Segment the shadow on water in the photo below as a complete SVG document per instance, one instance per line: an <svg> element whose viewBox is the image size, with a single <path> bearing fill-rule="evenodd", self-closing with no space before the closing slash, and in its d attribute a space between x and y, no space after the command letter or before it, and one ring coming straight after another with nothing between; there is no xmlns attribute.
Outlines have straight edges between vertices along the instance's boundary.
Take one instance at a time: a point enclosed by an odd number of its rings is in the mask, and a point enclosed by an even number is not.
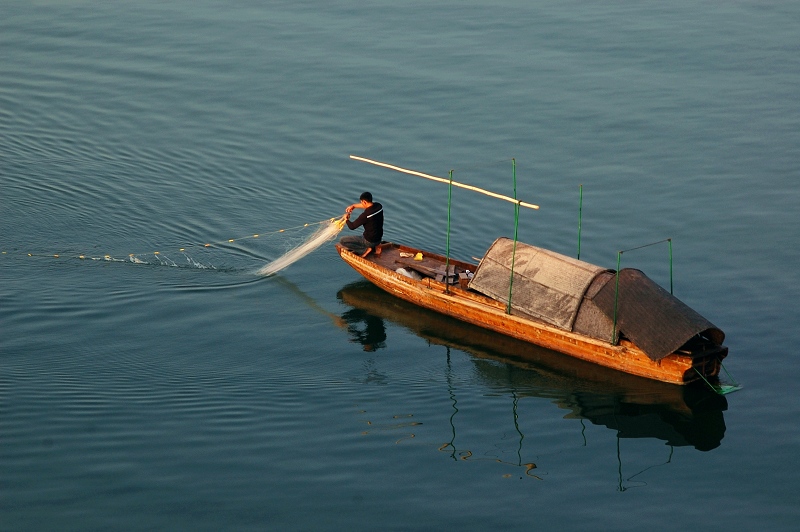
<svg viewBox="0 0 800 532"><path fill-rule="evenodd" d="M723 411L727 409L726 399L702 386L677 386L632 376L575 359L562 354L497 334L415 306L385 292L365 280L344 286L336 296L350 308L340 318L353 340L361 343L366 350L380 348L386 341L385 320L404 327L432 344L445 346L448 350L448 362L451 348L470 353L480 379L489 387L513 396L515 420L517 400L527 396L551 399L558 407L569 411L568 417L584 420L617 431L617 438L648 438L661 440L672 446L690 446L702 451L712 450L720 445L725 433Z"/></svg>

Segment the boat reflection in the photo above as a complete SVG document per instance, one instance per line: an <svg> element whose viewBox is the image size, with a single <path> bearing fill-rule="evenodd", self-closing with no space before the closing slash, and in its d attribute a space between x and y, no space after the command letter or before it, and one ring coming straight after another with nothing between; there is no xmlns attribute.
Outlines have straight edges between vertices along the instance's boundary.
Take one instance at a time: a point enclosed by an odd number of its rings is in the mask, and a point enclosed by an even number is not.
<svg viewBox="0 0 800 532"><path fill-rule="evenodd" d="M364 351L372 352L385 346L386 334L385 326L382 318L373 314L366 310L361 308L355 307L342 314L341 319L350 336L352 341L363 345Z"/></svg>
<svg viewBox="0 0 800 532"><path fill-rule="evenodd" d="M351 308L342 316L353 341L361 343L368 351L384 346L387 339L383 319L402 326L429 342L470 353L479 376L487 386L512 393L515 402L526 396L550 399L559 407L570 411L569 417L588 420L592 423L617 431L618 438L652 438L665 441L669 446L691 446L702 451L714 449L721 444L725 431L723 411L728 408L725 398L700 385L677 386L641 378L588 363L489 331L418 307L392 296L368 282L360 281L344 286L336 296Z"/></svg>

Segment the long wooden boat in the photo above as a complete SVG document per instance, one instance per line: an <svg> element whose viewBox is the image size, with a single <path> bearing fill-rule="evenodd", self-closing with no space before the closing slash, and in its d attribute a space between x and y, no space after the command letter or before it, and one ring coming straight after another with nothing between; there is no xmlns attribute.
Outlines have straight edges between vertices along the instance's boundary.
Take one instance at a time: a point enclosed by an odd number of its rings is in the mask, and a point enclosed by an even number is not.
<svg viewBox="0 0 800 532"><path fill-rule="evenodd" d="M729 349L722 344L724 333L636 270L608 270L546 250L520 243L514 243L516 269L512 258L509 276L509 240L499 238L478 265L396 243L382 243L381 253L362 257L337 244L337 250L343 260L369 281L387 292L414 304L496 332L619 371L663 382L682 385L698 380L715 381Z"/></svg>

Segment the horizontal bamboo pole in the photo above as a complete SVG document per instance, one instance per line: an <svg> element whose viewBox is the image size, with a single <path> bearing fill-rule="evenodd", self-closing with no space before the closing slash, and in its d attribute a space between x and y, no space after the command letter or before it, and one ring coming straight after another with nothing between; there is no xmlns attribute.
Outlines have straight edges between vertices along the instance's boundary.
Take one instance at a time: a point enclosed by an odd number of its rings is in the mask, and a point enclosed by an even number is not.
<svg viewBox="0 0 800 532"><path fill-rule="evenodd" d="M350 155L351 159L364 162L408 174L443 183L450 184L451 181L448 179L427 174L377 161L354 155ZM537 209L541 208L537 205L499 194L476 187L452 181L453 186L481 193L502 200L517 204L522 207Z"/></svg>

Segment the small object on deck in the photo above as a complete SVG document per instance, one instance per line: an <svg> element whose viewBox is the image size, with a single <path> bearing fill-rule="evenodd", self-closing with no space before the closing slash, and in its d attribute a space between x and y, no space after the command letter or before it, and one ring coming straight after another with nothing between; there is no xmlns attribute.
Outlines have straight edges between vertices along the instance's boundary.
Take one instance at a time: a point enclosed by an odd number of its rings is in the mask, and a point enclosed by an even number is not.
<svg viewBox="0 0 800 532"><path fill-rule="evenodd" d="M406 258L410 258L414 256L414 253L406 252L401 252L403 251L399 252L400 257Z"/></svg>
<svg viewBox="0 0 800 532"><path fill-rule="evenodd" d="M421 252L419 252L414 256L414 260L417 261L421 261L423 260L423 256Z"/></svg>
<svg viewBox="0 0 800 532"><path fill-rule="evenodd" d="M421 275L417 272L412 270L408 270L404 268L397 268L396 272L406 277L416 280L420 280L422 279L422 275Z"/></svg>
<svg viewBox="0 0 800 532"><path fill-rule="evenodd" d="M447 276L443 273L437 273L435 276L435 281L448 284L453 284L453 285L458 283L458 279L456 275L447 275Z"/></svg>
<svg viewBox="0 0 800 532"><path fill-rule="evenodd" d="M436 267L432 267L421 264L417 264L413 261L400 260L396 260L395 263L400 264L406 268L416 271L427 277L431 277L443 283L445 272L444 265ZM452 265L449 269L449 276L454 284L456 276L455 269Z"/></svg>

